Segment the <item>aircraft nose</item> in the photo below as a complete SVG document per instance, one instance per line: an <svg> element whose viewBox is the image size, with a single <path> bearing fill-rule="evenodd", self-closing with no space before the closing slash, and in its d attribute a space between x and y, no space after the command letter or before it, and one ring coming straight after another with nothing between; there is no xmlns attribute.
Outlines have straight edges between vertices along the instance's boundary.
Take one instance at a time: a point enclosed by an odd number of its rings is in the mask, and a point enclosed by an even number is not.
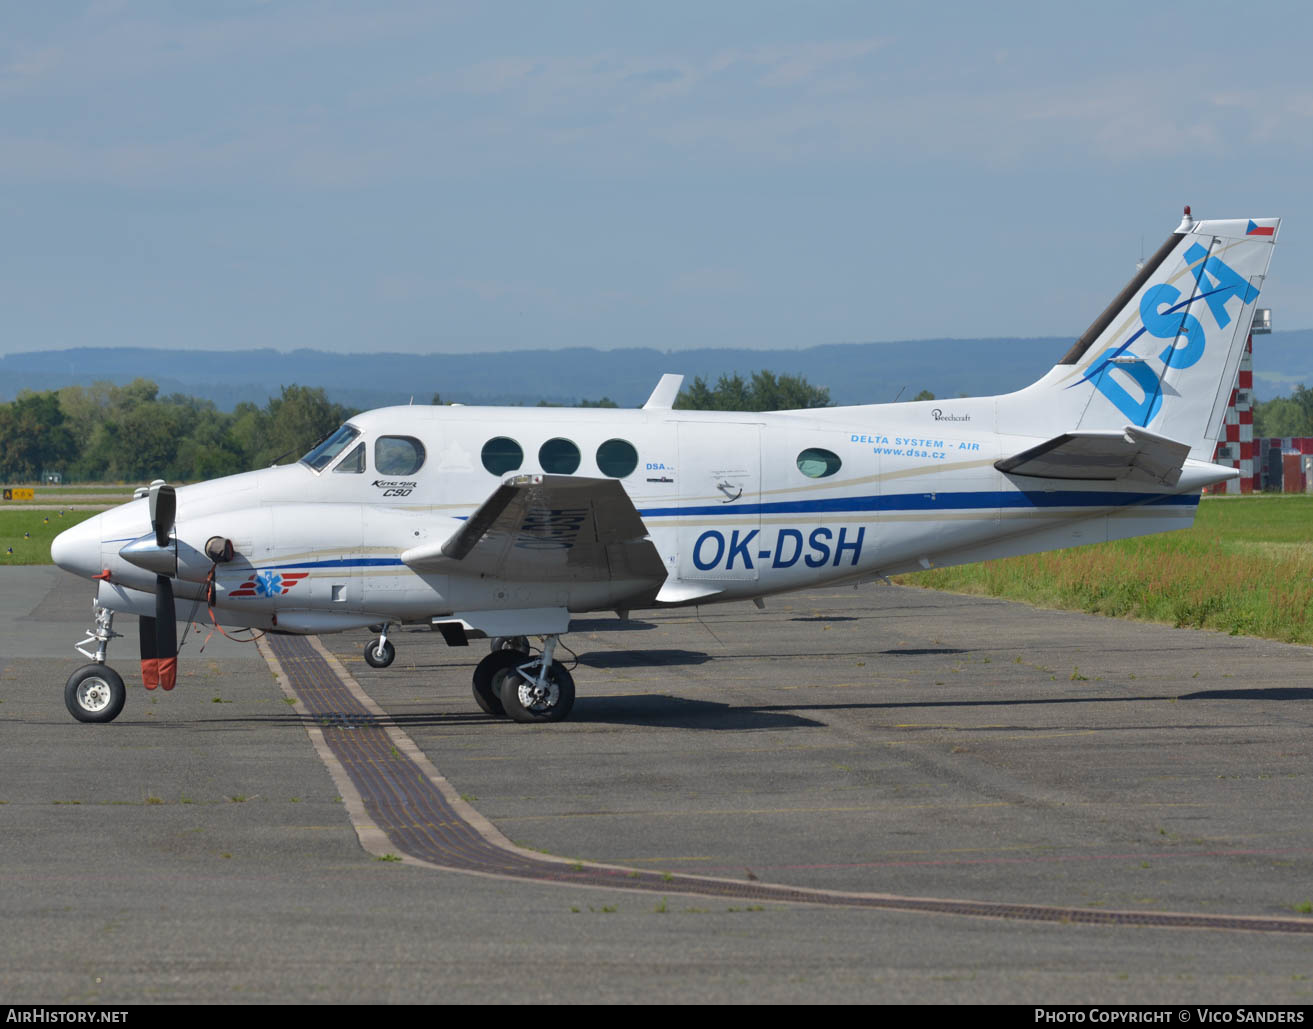
<svg viewBox="0 0 1313 1029"><path fill-rule="evenodd" d="M101 572L101 522L103 516L97 515L60 533L51 543L51 558L57 566L69 572L89 578Z"/></svg>

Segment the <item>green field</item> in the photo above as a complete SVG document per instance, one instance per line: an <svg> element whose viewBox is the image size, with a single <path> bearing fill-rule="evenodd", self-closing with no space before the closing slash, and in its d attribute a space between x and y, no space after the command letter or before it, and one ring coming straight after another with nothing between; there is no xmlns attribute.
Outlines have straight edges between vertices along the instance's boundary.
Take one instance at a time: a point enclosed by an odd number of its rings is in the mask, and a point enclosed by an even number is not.
<svg viewBox="0 0 1313 1029"><path fill-rule="evenodd" d="M1152 536L899 576L899 583L1027 602L1037 606L1097 613L1301 643L1313 643L1313 495L1212 497L1202 500L1193 529Z"/></svg>
<svg viewBox="0 0 1313 1029"><path fill-rule="evenodd" d="M80 510L76 511L64 510L62 515L57 511L34 510L20 508L0 508L0 565L18 565L51 564L50 543L59 532L95 514L95 511Z"/></svg>

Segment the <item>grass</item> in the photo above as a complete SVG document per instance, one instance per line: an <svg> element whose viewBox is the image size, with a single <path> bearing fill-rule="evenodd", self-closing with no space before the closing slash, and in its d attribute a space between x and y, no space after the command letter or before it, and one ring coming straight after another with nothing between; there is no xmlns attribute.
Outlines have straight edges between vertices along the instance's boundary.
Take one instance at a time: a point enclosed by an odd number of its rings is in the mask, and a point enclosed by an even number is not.
<svg viewBox="0 0 1313 1029"><path fill-rule="evenodd" d="M0 565L48 565L52 563L50 557L50 545L57 534L97 513L92 511L45 511L0 507Z"/></svg>
<svg viewBox="0 0 1313 1029"><path fill-rule="evenodd" d="M1313 495L1204 498L1192 529L1115 542L898 576L898 583L1023 601L1044 607L1075 610L1262 637L1294 643L1313 643Z"/></svg>

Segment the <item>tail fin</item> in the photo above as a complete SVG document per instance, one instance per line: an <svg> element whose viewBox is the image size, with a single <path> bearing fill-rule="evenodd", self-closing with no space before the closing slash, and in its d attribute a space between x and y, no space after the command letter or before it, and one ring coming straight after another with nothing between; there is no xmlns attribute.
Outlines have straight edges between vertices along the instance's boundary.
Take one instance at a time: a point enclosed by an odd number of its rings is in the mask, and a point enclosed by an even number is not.
<svg viewBox="0 0 1313 1029"><path fill-rule="evenodd" d="M1031 387L999 400L1000 429L1039 436L1062 430L1120 430L1131 424L1190 445L1190 457L1210 461L1278 233L1279 219L1192 221L1188 209L1184 220L1056 367Z"/></svg>

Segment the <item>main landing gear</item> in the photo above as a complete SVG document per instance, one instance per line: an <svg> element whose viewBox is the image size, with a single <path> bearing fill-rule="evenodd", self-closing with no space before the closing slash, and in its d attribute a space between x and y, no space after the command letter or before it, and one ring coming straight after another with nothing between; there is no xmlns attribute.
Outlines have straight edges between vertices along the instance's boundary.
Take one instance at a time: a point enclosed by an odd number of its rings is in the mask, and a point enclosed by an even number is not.
<svg viewBox="0 0 1313 1029"><path fill-rule="evenodd" d="M123 636L112 630L114 613L104 608L95 608L95 626L75 648L93 662L76 670L67 681L64 694L66 706L76 720L91 723L108 723L121 714L126 698L126 689L121 676L105 664L109 640ZM93 642L98 644L94 652L83 648Z"/></svg>
<svg viewBox="0 0 1313 1029"><path fill-rule="evenodd" d="M485 713L495 716L505 716L522 723L553 722L564 720L569 714L575 700L575 689L572 677L565 667L553 660L560 636L545 636L542 654L533 657L525 650L496 648L476 666L473 676L473 693L476 703Z"/></svg>

